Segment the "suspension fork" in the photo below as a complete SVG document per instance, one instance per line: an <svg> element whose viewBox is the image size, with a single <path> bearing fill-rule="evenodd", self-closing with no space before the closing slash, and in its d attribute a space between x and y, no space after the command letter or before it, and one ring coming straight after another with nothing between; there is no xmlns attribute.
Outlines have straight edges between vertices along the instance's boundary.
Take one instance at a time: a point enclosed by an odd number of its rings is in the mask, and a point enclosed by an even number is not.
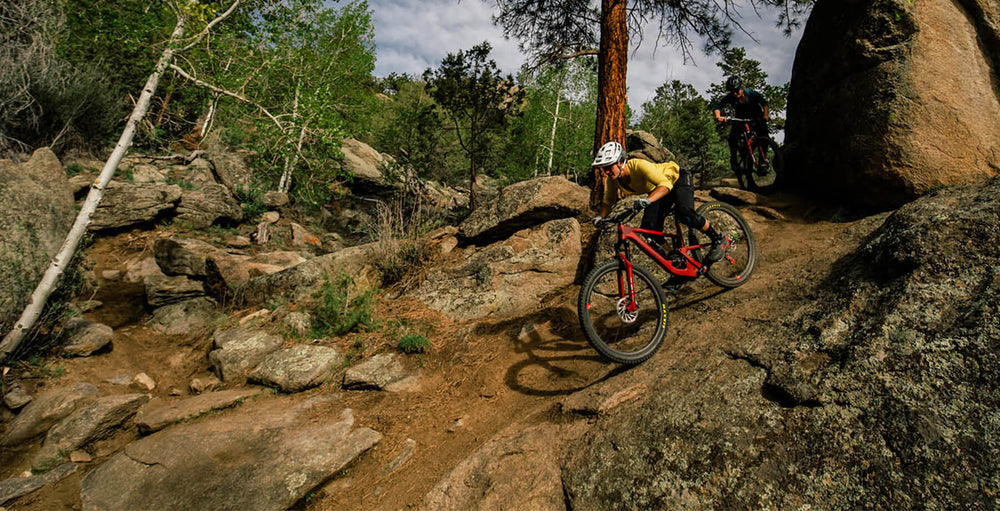
<svg viewBox="0 0 1000 511"><path fill-rule="evenodd" d="M634 281L633 266L627 253L628 249L624 246L619 246L619 248L617 256L622 263L623 269L618 272L618 276L619 298L628 298L628 302L627 309L631 311L636 309L636 299Z"/></svg>

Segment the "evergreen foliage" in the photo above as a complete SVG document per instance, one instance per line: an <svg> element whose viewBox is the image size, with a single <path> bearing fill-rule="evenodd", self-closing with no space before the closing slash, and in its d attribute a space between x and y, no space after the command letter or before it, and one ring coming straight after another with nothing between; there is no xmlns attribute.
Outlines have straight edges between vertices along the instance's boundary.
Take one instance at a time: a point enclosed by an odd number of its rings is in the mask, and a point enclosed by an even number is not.
<svg viewBox="0 0 1000 511"><path fill-rule="evenodd" d="M515 84L513 77L502 75L495 61L488 57L492 49L490 44L485 41L471 49L447 55L438 69L425 71L424 78L428 85L430 94L449 118L460 145L468 158L469 166L470 209L476 209L475 186L477 173L489 151L495 147L494 137L507 123L509 118L518 113L523 93Z"/></svg>

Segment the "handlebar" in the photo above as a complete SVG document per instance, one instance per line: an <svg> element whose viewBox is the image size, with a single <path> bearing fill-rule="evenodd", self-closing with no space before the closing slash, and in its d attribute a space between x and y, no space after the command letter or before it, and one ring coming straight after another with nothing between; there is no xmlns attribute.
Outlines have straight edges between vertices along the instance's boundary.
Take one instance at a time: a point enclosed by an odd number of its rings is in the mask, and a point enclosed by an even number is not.
<svg viewBox="0 0 1000 511"><path fill-rule="evenodd" d="M763 118L755 119L737 118L733 117L728 117L724 120L727 124L742 123L750 123L760 121L767 121Z"/></svg>
<svg viewBox="0 0 1000 511"><path fill-rule="evenodd" d="M619 213L605 218L598 224L597 228L600 230L607 230L619 224L625 223L636 216L642 210L636 210L631 208L627 208Z"/></svg>

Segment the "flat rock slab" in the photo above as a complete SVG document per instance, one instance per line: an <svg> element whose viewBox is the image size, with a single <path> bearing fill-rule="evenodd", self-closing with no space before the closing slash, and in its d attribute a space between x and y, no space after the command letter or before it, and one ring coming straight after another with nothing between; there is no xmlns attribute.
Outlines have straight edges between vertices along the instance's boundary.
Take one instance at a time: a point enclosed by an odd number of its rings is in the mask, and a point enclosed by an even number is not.
<svg viewBox="0 0 1000 511"><path fill-rule="evenodd" d="M59 481L77 470L77 465L74 463L64 463L46 473L29 477L15 477L0 482L0 505L3 505L12 500L28 494L37 490L42 487Z"/></svg>
<svg viewBox="0 0 1000 511"><path fill-rule="evenodd" d="M7 446L13 446L27 441L45 432L56 423L70 414L83 402L96 398L99 392L96 386L82 382L70 387L65 387L51 390L38 396L22 410L20 414L10 423L3 438L2 445Z"/></svg>
<svg viewBox="0 0 1000 511"><path fill-rule="evenodd" d="M298 345L291 348L279 350L267 355L258 367L250 374L249 379L265 385L276 386L285 392L296 392L320 385L332 377L332 373L343 362L343 357L339 351L332 347L308 345Z"/></svg>
<svg viewBox="0 0 1000 511"><path fill-rule="evenodd" d="M260 393L260 388L240 388L202 394L194 397L169 401L158 399L151 400L137 415L135 421L141 432L150 433L158 431L172 424L191 419L210 411L223 409L233 406L250 397L255 396Z"/></svg>
<svg viewBox="0 0 1000 511"><path fill-rule="evenodd" d="M41 448L36 454L32 465L35 470L42 470L64 460L68 454L92 441L109 437L126 421L136 414L138 409L150 399L147 394L125 394L100 398L92 404L79 408L59 423L50 429Z"/></svg>
<svg viewBox="0 0 1000 511"><path fill-rule="evenodd" d="M82 481L81 497L83 510L126 511L141 509L149 511L164 510L285 510L379 441L382 434L367 428L355 428L351 409L344 410L339 421L311 421L307 411L330 398L318 398L292 407L272 405L244 406L230 413L218 414L204 420L179 424L138 440L88 474Z"/></svg>
<svg viewBox="0 0 1000 511"><path fill-rule="evenodd" d="M348 369L345 373L343 387L347 389L363 390L365 389L382 390L394 382L401 380L406 377L408 373L399 354L395 353L381 353L362 363Z"/></svg>

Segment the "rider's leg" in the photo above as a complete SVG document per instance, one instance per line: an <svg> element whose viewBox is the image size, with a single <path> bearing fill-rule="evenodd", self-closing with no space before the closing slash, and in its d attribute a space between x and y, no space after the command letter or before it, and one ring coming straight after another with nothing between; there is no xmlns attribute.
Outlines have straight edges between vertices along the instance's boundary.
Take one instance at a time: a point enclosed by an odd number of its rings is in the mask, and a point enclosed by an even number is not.
<svg viewBox="0 0 1000 511"><path fill-rule="evenodd" d="M682 169L681 176L671 193L675 196L677 204L675 213L678 220L682 223L705 233L712 240L712 245L704 260L705 263L714 263L723 257L723 245L725 241L724 237L715 230L706 219L696 213L694 206L693 181L690 173Z"/></svg>
<svg viewBox="0 0 1000 511"><path fill-rule="evenodd" d="M640 228L645 229L659 231L663 232L665 218L673 202L673 191L671 193L657 201L650 203L644 211L641 221ZM662 234L658 236L647 235L648 239L662 246L665 240Z"/></svg>
<svg viewBox="0 0 1000 511"><path fill-rule="evenodd" d="M740 174L738 155L740 149L739 145L741 132L735 125L731 127L728 137L728 141L730 156L730 163L731 169L735 175L739 176Z"/></svg>

